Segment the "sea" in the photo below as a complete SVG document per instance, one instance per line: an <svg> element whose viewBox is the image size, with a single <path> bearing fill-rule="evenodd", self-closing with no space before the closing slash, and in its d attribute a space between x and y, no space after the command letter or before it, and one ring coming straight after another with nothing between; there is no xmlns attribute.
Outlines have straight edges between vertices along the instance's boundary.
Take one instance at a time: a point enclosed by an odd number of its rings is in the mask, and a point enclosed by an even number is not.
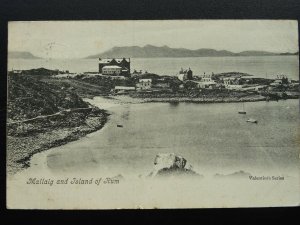
<svg viewBox="0 0 300 225"><path fill-rule="evenodd" d="M174 153L185 157L195 170L206 174L231 173L242 170L253 173L260 173L264 171L275 171L280 174L288 173L288 171L296 168L299 162L299 135L298 131L299 125L299 100L294 100L264 102L230 103L201 104L189 103L181 103L177 104L161 103L120 104L102 97L95 97L93 100L89 99L85 100L111 113L109 120L104 128L79 140L36 155L33 159L32 165L37 164L34 160L39 161L39 156L45 157L47 169L55 173L66 172L88 173L95 171L112 174L122 173L129 175L147 174L153 167L153 160L157 153ZM259 122L256 124L246 122L248 118L254 118ZM245 116L237 113L243 106L247 113ZM121 128L116 125L122 124Z"/></svg>
<svg viewBox="0 0 300 225"><path fill-rule="evenodd" d="M64 209L151 208L236 207L290 206L299 204L300 197L299 188L300 175L299 168L299 101L295 99L275 102L249 102L244 104L247 115L238 114L238 110L242 107L241 103L226 103L206 104L184 103L175 104L163 103L120 103L100 97L85 100L107 110L111 114L107 123L102 129L65 145L35 154L30 161L30 167L13 176L8 178L7 198L9 207L26 208ZM201 177L192 179L172 178L158 180L146 178L153 170L155 156L160 153L173 153L183 156L192 167ZM119 184L97 184L98 180L116 176L121 177ZM53 180L54 186L27 184L29 180L34 178L38 180ZM71 184L71 180L91 180L91 185ZM268 180L251 180L248 176L265 177ZM245 122L249 118L256 118L257 124ZM241 175L231 179L228 175L237 173ZM70 183L64 185L55 183L57 180ZM272 177L282 177L284 180L272 180ZM216 178L216 174L225 175L224 178Z"/></svg>
<svg viewBox="0 0 300 225"><path fill-rule="evenodd" d="M279 75L286 75L289 79L299 80L299 56L248 56L246 57L211 57L161 58L131 58L131 71L135 70L163 75L177 75L181 68L186 69L191 68L191 69L195 75L228 72L239 72L246 73L263 78L275 78ZM29 59L8 59L8 70L17 69L30 69L43 67L50 69L68 70L75 73L88 72L98 72L98 59Z"/></svg>

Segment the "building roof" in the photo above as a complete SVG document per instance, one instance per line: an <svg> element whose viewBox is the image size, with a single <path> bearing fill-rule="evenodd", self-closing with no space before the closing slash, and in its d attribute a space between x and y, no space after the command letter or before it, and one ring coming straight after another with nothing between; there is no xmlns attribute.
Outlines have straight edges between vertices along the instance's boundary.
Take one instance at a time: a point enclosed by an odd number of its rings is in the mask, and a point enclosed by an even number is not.
<svg viewBox="0 0 300 225"><path fill-rule="evenodd" d="M135 87L123 86L115 86L115 89L120 90L135 90Z"/></svg>
<svg viewBox="0 0 300 225"><path fill-rule="evenodd" d="M264 88L268 86L269 85L259 85L255 86L255 88Z"/></svg>
<svg viewBox="0 0 300 225"><path fill-rule="evenodd" d="M206 85L216 84L217 83L213 81L209 81L207 82L199 82Z"/></svg>
<svg viewBox="0 0 300 225"><path fill-rule="evenodd" d="M224 77L223 80L234 80L240 77Z"/></svg>
<svg viewBox="0 0 300 225"><path fill-rule="evenodd" d="M118 61L122 62L120 61L124 60L128 62L130 62L130 58L116 58L115 59L118 63Z"/></svg>
<svg viewBox="0 0 300 225"><path fill-rule="evenodd" d="M105 66L101 69L109 69L107 68L116 69L120 69L123 67L112 65L107 65L109 66Z"/></svg>
<svg viewBox="0 0 300 225"><path fill-rule="evenodd" d="M130 58L103 58L99 58L99 63L103 63L104 64L109 63L114 59L118 62L116 63L120 63L125 59L125 61L130 62Z"/></svg>
<svg viewBox="0 0 300 225"><path fill-rule="evenodd" d="M152 79L139 79L139 82L152 82Z"/></svg>
<svg viewBox="0 0 300 225"><path fill-rule="evenodd" d="M205 85L209 85L218 84L216 82L212 81L194 81L195 83Z"/></svg>
<svg viewBox="0 0 300 225"><path fill-rule="evenodd" d="M99 59L99 63L108 63L112 61L112 59Z"/></svg>

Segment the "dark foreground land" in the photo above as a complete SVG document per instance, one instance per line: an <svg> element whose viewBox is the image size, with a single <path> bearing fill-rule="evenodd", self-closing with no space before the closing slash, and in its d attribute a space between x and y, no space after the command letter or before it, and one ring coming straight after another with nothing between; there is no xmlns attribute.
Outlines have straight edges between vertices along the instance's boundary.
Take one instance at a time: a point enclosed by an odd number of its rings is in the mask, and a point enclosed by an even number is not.
<svg viewBox="0 0 300 225"><path fill-rule="evenodd" d="M15 173L29 165L29 160L32 155L38 152L54 147L58 146L77 139L89 133L93 132L102 128L107 120L108 113L85 102L75 93L55 85L45 83L29 76L9 76L8 81L8 103L7 107L8 111L7 120L7 172L11 174Z"/></svg>

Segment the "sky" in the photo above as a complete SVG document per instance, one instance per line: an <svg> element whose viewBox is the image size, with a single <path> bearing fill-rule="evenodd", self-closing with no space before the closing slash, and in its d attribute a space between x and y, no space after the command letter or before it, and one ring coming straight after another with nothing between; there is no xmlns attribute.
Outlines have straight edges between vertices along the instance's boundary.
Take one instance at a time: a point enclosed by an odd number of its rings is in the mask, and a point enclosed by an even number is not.
<svg viewBox="0 0 300 225"><path fill-rule="evenodd" d="M211 48L218 50L228 50L234 52L238 52L248 50L258 50L276 52L294 52L298 51L298 26L297 21L287 20L155 20L150 21L133 20L129 21L27 21L9 22L8 29L8 51L27 51L37 56L45 58L81 58L91 55L103 52L115 46L144 46L148 44L158 46L162 46L166 45L173 48L186 48L190 49Z"/></svg>

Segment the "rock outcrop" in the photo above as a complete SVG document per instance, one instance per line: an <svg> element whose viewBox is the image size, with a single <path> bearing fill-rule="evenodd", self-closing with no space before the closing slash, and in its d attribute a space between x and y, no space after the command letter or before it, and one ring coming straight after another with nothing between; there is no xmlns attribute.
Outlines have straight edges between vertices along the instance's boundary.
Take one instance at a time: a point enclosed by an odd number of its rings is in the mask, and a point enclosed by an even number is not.
<svg viewBox="0 0 300 225"><path fill-rule="evenodd" d="M155 156L154 163L154 170L147 176L151 177L172 176L179 176L177 175L184 176L201 176L191 169L193 168L192 167L187 161L184 157L177 155L173 153L162 153L164 154L159 154Z"/></svg>

